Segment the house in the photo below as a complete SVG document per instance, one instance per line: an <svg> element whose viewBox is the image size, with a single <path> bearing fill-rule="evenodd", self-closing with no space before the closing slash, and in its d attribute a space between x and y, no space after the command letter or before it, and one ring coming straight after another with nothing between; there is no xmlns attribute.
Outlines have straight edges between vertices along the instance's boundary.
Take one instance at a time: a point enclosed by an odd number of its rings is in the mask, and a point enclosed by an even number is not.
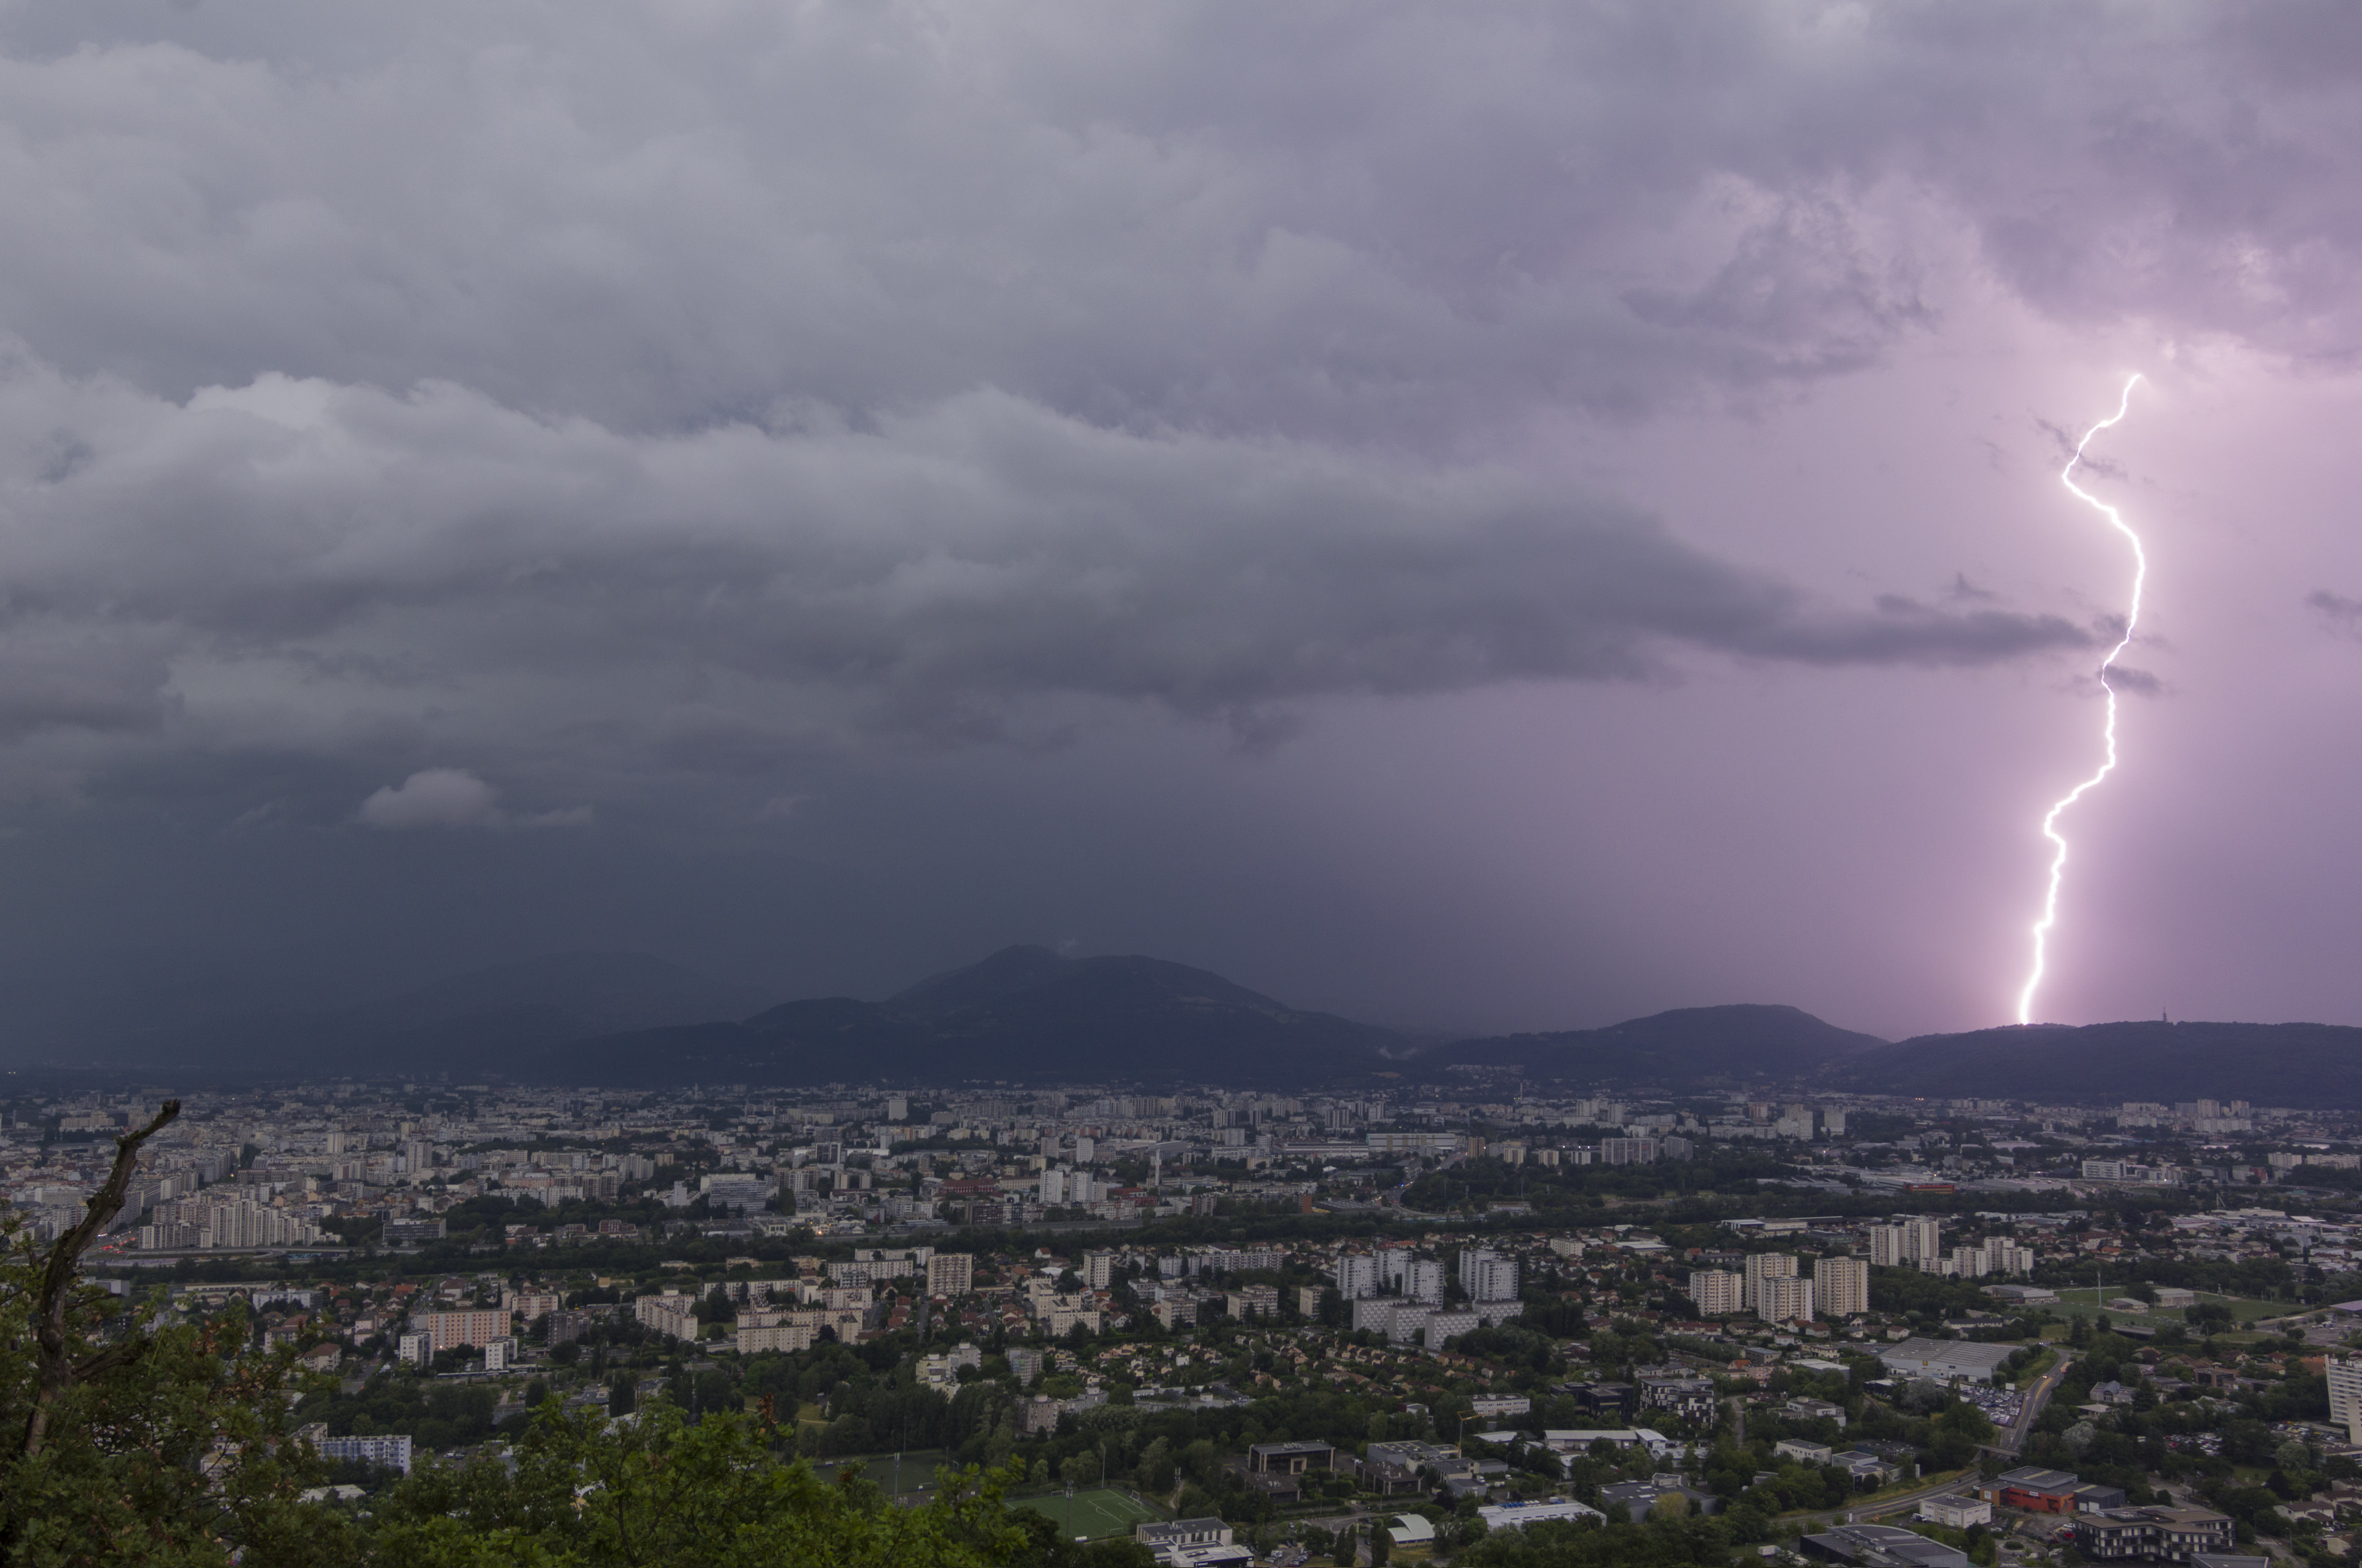
<svg viewBox="0 0 2362 1568"><path fill-rule="evenodd" d="M1781 1409L1782 1416L1794 1420L1830 1420L1842 1430L1848 1420L1844 1408L1830 1401L1802 1397L1789 1398Z"/></svg>

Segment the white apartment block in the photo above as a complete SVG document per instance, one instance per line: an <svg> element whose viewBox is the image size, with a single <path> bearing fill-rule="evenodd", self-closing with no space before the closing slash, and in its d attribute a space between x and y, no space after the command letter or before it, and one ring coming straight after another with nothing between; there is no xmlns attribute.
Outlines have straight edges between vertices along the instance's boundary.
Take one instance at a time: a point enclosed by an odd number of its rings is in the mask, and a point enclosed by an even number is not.
<svg viewBox="0 0 2362 1568"><path fill-rule="evenodd" d="M474 1310L413 1312L411 1321L414 1331L426 1337L429 1355L458 1347L483 1347L510 1334L510 1315L503 1310L479 1309Z"/></svg>
<svg viewBox="0 0 2362 1568"><path fill-rule="evenodd" d="M1744 1266L1744 1308L1760 1312L1763 1305L1763 1281L1775 1277L1795 1277L1797 1271L1797 1259L1794 1255L1762 1253L1748 1255Z"/></svg>
<svg viewBox="0 0 2362 1568"><path fill-rule="evenodd" d="M972 1288L973 1255L936 1253L927 1262L926 1287L930 1297L950 1297L968 1294Z"/></svg>
<svg viewBox="0 0 2362 1568"><path fill-rule="evenodd" d="M1336 1262L1337 1287L1341 1296L1349 1301L1375 1296L1381 1283L1377 1258L1359 1254L1341 1254Z"/></svg>
<svg viewBox="0 0 2362 1568"><path fill-rule="evenodd" d="M2346 1429L2350 1442L2362 1444L2362 1357L2338 1356L2328 1360L2326 1372L2331 1419Z"/></svg>
<svg viewBox="0 0 2362 1568"><path fill-rule="evenodd" d="M1695 1310L1702 1316L1727 1315L1739 1312L1745 1309L1745 1277L1735 1272L1713 1269L1696 1269L1690 1274L1688 1290Z"/></svg>
<svg viewBox="0 0 2362 1568"><path fill-rule="evenodd" d="M1756 1310L1758 1316L1768 1321L1782 1322L1807 1321L1815 1314L1815 1296L1813 1281L1790 1276L1766 1276L1760 1281Z"/></svg>
<svg viewBox="0 0 2362 1568"><path fill-rule="evenodd" d="M1472 1300L1479 1302L1514 1300L1518 1296L1518 1275L1516 1262L1485 1249L1465 1249L1460 1255L1460 1278L1462 1288Z"/></svg>
<svg viewBox="0 0 2362 1568"><path fill-rule="evenodd" d="M695 1299L676 1291L667 1291L662 1294L637 1298L634 1302L634 1319L655 1333L692 1342L698 1337L699 1328L695 1314Z"/></svg>
<svg viewBox="0 0 2362 1568"><path fill-rule="evenodd" d="M1818 1313L1832 1318L1847 1318L1869 1311L1869 1266L1860 1259L1849 1257L1825 1257L1816 1260L1812 1277Z"/></svg>

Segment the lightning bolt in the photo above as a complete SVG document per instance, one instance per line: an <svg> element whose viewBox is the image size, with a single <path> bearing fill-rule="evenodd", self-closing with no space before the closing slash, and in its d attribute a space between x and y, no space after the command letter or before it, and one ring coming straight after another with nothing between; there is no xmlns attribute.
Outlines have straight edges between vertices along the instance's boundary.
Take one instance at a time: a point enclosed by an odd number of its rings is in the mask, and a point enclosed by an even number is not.
<svg viewBox="0 0 2362 1568"><path fill-rule="evenodd" d="M2104 759L2096 771L2052 805L2043 820L2042 832L2054 847L2042 915L2032 926L2033 955L2031 970L2019 998L2018 1023L2030 1025L2035 998L2047 972L2047 940L2057 921L2059 894L2069 854L2069 841L2057 828L2062 815L2106 779L2118 764L2117 724L2119 694L2108 679L2109 672L2132 641L2141 609L2147 562L2141 540L2117 510L2077 485L2074 475L2092 439L2120 422L2128 414L2130 395L2142 378L2136 373L2125 383L2116 412L2088 429L2061 474L2061 483L2077 498L2100 512L2131 546L2135 564L2130 605L2122 637L2101 663L2097 674L2105 693Z"/></svg>

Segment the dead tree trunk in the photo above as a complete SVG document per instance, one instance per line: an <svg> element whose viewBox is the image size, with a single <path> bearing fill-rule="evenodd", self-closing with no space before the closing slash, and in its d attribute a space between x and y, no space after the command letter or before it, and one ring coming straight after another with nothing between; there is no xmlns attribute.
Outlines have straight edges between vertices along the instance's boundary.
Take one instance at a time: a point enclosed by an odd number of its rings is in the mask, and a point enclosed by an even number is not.
<svg viewBox="0 0 2362 1568"><path fill-rule="evenodd" d="M117 1154L106 1182L87 1201L84 1217L54 1243L48 1255L38 1283L32 1320L38 1388L20 1443L20 1460L32 1461L43 1449L54 1409L74 1387L138 1357L146 1343L137 1337L76 1360L72 1355L67 1321L82 1255L122 1210L141 1146L179 1114L180 1102L168 1099L149 1124L117 1138ZM7 1534L13 1536L16 1520L10 1519Z"/></svg>

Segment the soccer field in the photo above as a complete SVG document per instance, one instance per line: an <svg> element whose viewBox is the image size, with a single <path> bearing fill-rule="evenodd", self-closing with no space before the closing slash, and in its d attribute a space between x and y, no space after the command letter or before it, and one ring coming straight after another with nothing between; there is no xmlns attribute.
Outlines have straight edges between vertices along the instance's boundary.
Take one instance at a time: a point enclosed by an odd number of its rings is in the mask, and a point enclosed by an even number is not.
<svg viewBox="0 0 2362 1568"><path fill-rule="evenodd" d="M1034 1508L1054 1521L1065 1536L1093 1539L1130 1535L1135 1523L1160 1518L1156 1511L1114 1489L1078 1490L1071 1499L1061 1491L1036 1497L1012 1499L1012 1506Z"/></svg>

